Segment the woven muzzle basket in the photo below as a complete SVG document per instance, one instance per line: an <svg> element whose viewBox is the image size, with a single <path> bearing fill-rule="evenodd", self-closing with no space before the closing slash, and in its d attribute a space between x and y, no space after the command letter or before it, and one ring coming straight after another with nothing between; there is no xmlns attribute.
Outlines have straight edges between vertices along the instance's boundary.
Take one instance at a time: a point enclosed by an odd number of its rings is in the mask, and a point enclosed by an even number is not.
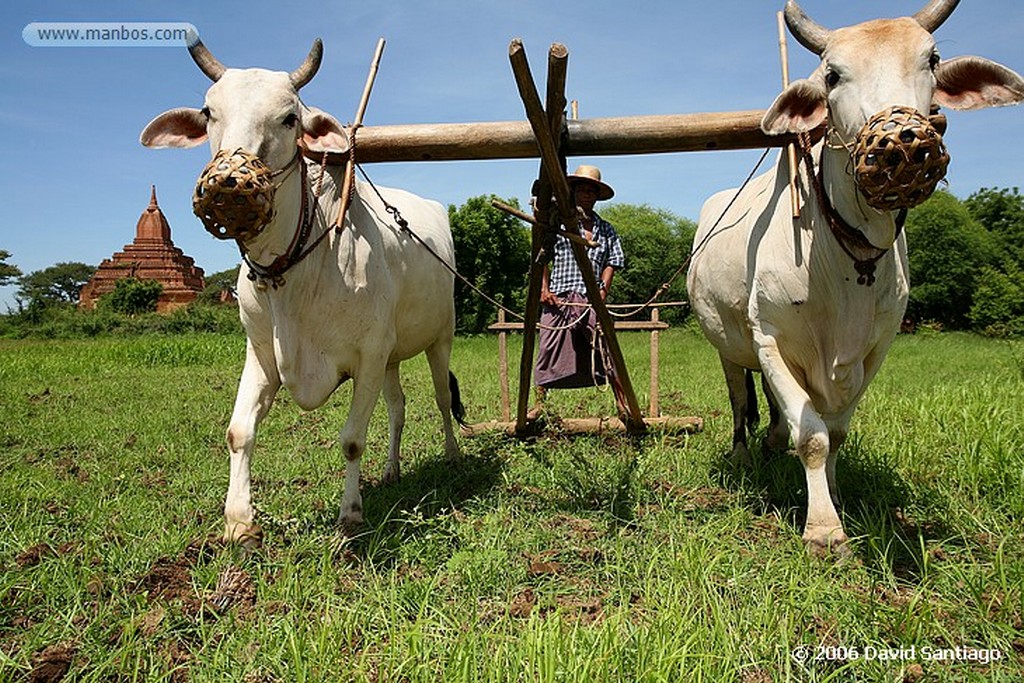
<svg viewBox="0 0 1024 683"><path fill-rule="evenodd" d="M940 133L925 116L912 107L896 106L878 113L869 119L858 134L853 154L856 182L869 205L880 210L892 210L910 208L926 200L945 176L950 159Z"/></svg>
<svg viewBox="0 0 1024 683"><path fill-rule="evenodd" d="M197 181L193 197L193 210L203 223L207 231L219 239L236 239L247 240L255 237L268 225L273 217L274 186L272 182L273 171L256 156L241 149L230 151L221 149L204 169Z"/></svg>

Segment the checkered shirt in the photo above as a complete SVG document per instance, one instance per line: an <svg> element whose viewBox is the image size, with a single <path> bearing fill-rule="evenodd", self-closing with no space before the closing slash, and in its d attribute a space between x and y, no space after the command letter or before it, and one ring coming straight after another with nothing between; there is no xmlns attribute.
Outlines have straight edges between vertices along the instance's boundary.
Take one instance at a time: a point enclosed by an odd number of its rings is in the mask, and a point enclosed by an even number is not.
<svg viewBox="0 0 1024 683"><path fill-rule="evenodd" d="M599 244L594 247L588 247L587 252L593 268L599 287L604 287L599 275L605 267L609 265L617 269L622 268L625 262L621 241L613 226L594 212L594 226L592 240ZM549 279L549 289L556 295L562 295L571 291L586 296L586 289L583 278L573 256L570 241L564 236L560 235L555 239L554 256Z"/></svg>

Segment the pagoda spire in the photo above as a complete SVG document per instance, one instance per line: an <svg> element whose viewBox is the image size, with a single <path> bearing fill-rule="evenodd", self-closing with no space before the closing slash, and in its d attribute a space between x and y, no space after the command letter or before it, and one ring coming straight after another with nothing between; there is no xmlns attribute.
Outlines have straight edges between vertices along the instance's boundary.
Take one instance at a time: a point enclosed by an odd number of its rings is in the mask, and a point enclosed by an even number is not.
<svg viewBox="0 0 1024 683"><path fill-rule="evenodd" d="M155 185L152 185L150 203L139 218L136 229L136 240L155 241L169 245L171 244L171 235L169 223L158 205L156 196Z"/></svg>
<svg viewBox="0 0 1024 683"><path fill-rule="evenodd" d="M157 201L155 185L152 185L149 204L138 219L135 240L102 262L94 275L81 291L79 305L85 308L93 308L100 297L114 290L118 280L129 277L160 282L163 288L156 310L162 312L186 305L195 299L205 286L204 271L172 243L170 226Z"/></svg>

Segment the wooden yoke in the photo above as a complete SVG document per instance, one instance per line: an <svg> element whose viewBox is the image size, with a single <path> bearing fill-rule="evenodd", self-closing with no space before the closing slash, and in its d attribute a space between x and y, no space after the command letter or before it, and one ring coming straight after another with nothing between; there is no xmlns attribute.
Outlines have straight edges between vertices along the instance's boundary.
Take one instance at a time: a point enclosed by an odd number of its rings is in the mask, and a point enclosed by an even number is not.
<svg viewBox="0 0 1024 683"><path fill-rule="evenodd" d="M566 177L564 163L559 157L559 149L552 131L552 121L557 121L559 131L565 105L564 88L564 65L568 53L563 45L552 45L548 69L561 73L554 80L549 74L547 112L542 108L521 41L517 39L510 44L510 59L521 97L541 154L542 169L536 192L537 204L536 224L533 231L535 243L533 253L540 252L536 241L548 223L541 211L549 210L550 198L554 195L564 228L570 233L579 234L577 210ZM625 417L627 432L643 432L646 428L615 333L613 321L600 295L600 290L585 247L577 241L569 241L574 257L585 284L589 301L593 307L606 340L616 374L621 384L628 413ZM521 365L519 402L517 413L517 432L526 428L526 403L528 399L531 367L533 350L535 338L524 339L523 361ZM536 258L532 262L525 334L535 327L539 312L539 265Z"/></svg>

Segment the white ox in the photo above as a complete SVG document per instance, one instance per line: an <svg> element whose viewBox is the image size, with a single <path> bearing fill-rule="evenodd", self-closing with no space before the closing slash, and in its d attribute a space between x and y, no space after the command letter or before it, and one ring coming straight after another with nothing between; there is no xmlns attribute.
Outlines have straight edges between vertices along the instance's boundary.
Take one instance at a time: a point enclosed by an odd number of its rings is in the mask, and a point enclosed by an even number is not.
<svg viewBox="0 0 1024 683"><path fill-rule="evenodd" d="M782 154L774 169L758 177L739 192L732 190L713 195L702 208L688 280L689 296L704 333L719 352L728 385L734 420L733 459L749 463L745 431L756 423L756 400L749 370L760 370L772 413L767 445L784 448L791 437L805 470L808 494L804 539L810 551L849 551L836 507L835 468L837 451L846 436L851 416L897 333L908 299L909 286L905 237L899 229L897 211L870 209L852 178L849 146L870 116L896 105L909 106L927 115L933 104L962 110L1017 103L1024 97L1024 81L1013 71L980 57L964 57L942 62L931 34L955 8L959 0L933 0L912 18L876 20L830 32L808 18L793 0L784 8L787 25L798 41L822 57L821 65L808 79L796 81L783 91L763 117L762 128L768 135L811 131L827 120L827 136L810 150L827 198L843 221L861 232L871 245L839 244L819 203L805 164L799 166L802 209L799 219L792 219L788 161ZM861 283L846 247L859 259L877 258L874 284Z"/></svg>
<svg viewBox="0 0 1024 683"><path fill-rule="evenodd" d="M284 274L284 284L275 287L248 275L282 257L294 262L294 238L302 219L304 194L315 212L309 244L332 225L337 215L342 171L328 166L319 200L310 196L320 168L297 155L300 147L317 152L347 148L346 133L333 117L303 105L297 91L316 74L323 50L318 39L303 65L293 73L225 68L200 42L189 49L195 61L212 81L202 109L179 108L157 116L141 133L141 144L151 147L192 147L209 139L211 151L243 149L259 157L269 168L282 170L273 199L273 218L259 234L238 240L244 259L237 285L241 319L247 334L247 355L227 436L231 459L229 485L225 505L225 540L251 545L260 543L262 532L255 521L250 489L250 458L258 426L283 384L303 410L320 407L343 381L353 379L351 407L339 439L348 464L338 523L351 527L362 522L359 463L365 449L368 423L382 389L389 414L389 449L384 480L397 479L405 400L399 380L399 362L425 351L431 371L437 405L442 415L446 455L459 453L449 413L461 418L461 406L449 362L454 330L453 274L436 258L397 225L374 190L359 182L343 229L332 234ZM387 203L398 208L412 230L442 259L454 268L454 250L446 210L439 204L396 189L379 188Z"/></svg>

